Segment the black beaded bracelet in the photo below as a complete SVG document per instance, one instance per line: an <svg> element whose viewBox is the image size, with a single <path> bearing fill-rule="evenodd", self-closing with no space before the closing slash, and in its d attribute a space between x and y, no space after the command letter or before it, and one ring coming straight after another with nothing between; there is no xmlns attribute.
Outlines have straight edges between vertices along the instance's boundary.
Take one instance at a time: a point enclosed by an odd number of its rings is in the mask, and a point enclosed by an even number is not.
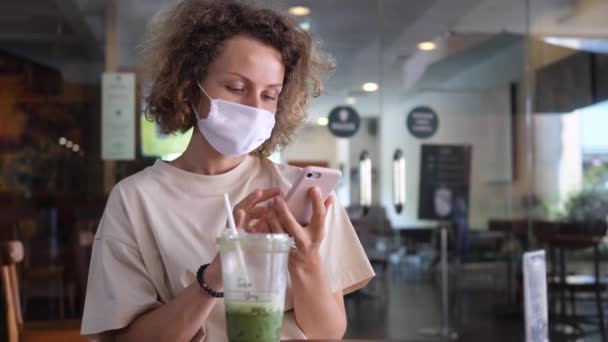
<svg viewBox="0 0 608 342"><path fill-rule="evenodd" d="M209 295L215 298L221 298L225 297L223 292L216 291L210 288L205 282L203 276L203 274L205 270L209 265L210 264L203 264L198 270L196 276L197 281L200 287L206 291Z"/></svg>

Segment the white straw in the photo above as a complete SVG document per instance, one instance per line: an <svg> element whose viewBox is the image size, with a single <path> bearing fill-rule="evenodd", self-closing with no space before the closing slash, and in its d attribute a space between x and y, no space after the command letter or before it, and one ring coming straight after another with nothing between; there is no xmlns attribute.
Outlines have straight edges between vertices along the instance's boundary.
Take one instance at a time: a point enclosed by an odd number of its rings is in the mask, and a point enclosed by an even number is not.
<svg viewBox="0 0 608 342"><path fill-rule="evenodd" d="M232 208L228 194L224 193L224 203L226 211L228 217L229 227L231 228L232 232L236 234L237 233L237 229L232 211Z"/></svg>
<svg viewBox="0 0 608 342"><path fill-rule="evenodd" d="M238 234L232 211L232 206L229 197L226 192L224 195L224 204L228 218L229 227L235 235ZM239 264L240 268L242 271L245 279L244 279L246 283L250 283L248 273L245 264L244 256L237 236L236 245L236 251Z"/></svg>

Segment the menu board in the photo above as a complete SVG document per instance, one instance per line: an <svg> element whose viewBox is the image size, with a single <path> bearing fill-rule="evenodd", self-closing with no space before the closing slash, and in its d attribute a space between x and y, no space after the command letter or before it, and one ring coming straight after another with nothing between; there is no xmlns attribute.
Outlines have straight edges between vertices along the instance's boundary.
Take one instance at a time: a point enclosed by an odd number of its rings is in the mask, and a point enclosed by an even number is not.
<svg viewBox="0 0 608 342"><path fill-rule="evenodd" d="M523 254L523 281L524 297L526 342L548 342L548 313L546 259L544 249L539 251L527 252Z"/></svg>
<svg viewBox="0 0 608 342"><path fill-rule="evenodd" d="M470 177L472 150L471 145L446 145L422 144L421 151L418 214L419 219L438 220L447 220L459 216L467 216L469 205Z"/></svg>
<svg viewBox="0 0 608 342"><path fill-rule="evenodd" d="M135 157L135 133L136 129L135 112L135 73L103 73L102 78L101 99L102 97L102 112L101 129L102 151L101 155L103 160L133 160Z"/></svg>

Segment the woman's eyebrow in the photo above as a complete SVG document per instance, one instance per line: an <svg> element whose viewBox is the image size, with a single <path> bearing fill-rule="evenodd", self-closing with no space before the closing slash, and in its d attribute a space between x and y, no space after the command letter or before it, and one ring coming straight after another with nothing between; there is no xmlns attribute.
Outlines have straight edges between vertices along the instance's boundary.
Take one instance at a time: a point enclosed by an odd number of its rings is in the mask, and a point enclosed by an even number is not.
<svg viewBox="0 0 608 342"><path fill-rule="evenodd" d="M224 73L240 77L241 78L250 83L254 83L252 80L245 76L237 72L231 71L225 71ZM274 88L279 87L283 87L283 84L281 83L272 83L274 84L267 85L264 87Z"/></svg>
<svg viewBox="0 0 608 342"><path fill-rule="evenodd" d="M251 80L245 76L237 72L228 71L224 71L223 73L231 75L240 77L249 82L251 82Z"/></svg>

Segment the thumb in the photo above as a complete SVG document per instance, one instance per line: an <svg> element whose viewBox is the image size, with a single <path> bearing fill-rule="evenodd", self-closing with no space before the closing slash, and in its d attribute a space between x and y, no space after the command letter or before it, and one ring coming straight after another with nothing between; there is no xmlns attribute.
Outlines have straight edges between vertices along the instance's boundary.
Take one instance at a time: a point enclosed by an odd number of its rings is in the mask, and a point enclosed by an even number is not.
<svg viewBox="0 0 608 342"><path fill-rule="evenodd" d="M236 209L234 213L235 225L236 223L237 228L242 227L246 218L246 214L244 210L242 209Z"/></svg>

